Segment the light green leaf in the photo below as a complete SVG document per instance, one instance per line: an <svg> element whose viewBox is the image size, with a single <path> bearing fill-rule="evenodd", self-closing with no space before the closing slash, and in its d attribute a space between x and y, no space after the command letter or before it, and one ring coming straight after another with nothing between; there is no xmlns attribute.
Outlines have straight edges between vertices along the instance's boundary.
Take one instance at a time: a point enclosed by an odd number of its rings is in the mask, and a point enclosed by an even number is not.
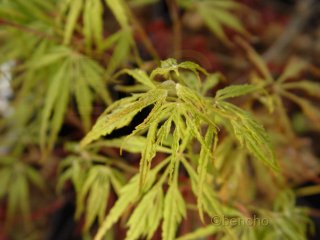
<svg viewBox="0 0 320 240"><path fill-rule="evenodd" d="M187 240L202 239L206 237L212 236L219 231L219 227L218 229L217 226L213 225L210 225L208 226L196 229L195 231L184 235L176 239L179 240Z"/></svg>
<svg viewBox="0 0 320 240"><path fill-rule="evenodd" d="M198 163L198 167L197 171L199 176L199 181L198 196L197 201L198 199L198 207L200 218L204 223L203 206L203 202L202 204L203 198L203 186L206 184L207 170L209 159L211 155L206 148L202 147L201 149L199 158ZM215 134L215 129L213 126L209 126L205 137L205 143L207 147L209 150L214 149L214 144L213 142L216 137Z"/></svg>
<svg viewBox="0 0 320 240"><path fill-rule="evenodd" d="M139 237L148 236L148 240L152 237L159 224L162 217L163 193L162 189L158 186L159 187L155 187L146 194L135 209L128 222L129 229L127 233L126 240L132 240L139 239Z"/></svg>
<svg viewBox="0 0 320 240"><path fill-rule="evenodd" d="M223 78L223 77L220 73L216 73L214 74L209 74L203 83L201 87L201 94L204 96L209 90L217 85Z"/></svg>
<svg viewBox="0 0 320 240"><path fill-rule="evenodd" d="M126 3L122 0L112 1L114 0L105 0L106 3L119 23L121 27L127 31L129 28L129 21L126 7Z"/></svg>
<svg viewBox="0 0 320 240"><path fill-rule="evenodd" d="M98 217L99 221L101 224L105 216L105 213L109 196L110 188L110 182L108 174L108 171L103 171L102 169L98 169L96 173L95 179L90 188L90 191L87 202L86 219L85 223L84 230L88 230L93 223L96 217ZM85 195L87 194L83 194L81 195ZM84 204L83 201L82 204Z"/></svg>
<svg viewBox="0 0 320 240"><path fill-rule="evenodd" d="M44 106L42 118L41 127L40 144L43 150L45 149L47 144L49 149L50 150L54 141L56 137L57 132L60 128L62 121L63 115L66 108L67 100L67 93L69 89L68 82L62 82L68 69L68 63L64 62L52 79L48 89L46 100ZM55 112L54 117L51 122L51 124L49 120L52 112ZM47 132L49 128L51 131L50 136L48 141L47 139ZM60 96L59 101L57 101L59 94Z"/></svg>
<svg viewBox="0 0 320 240"><path fill-rule="evenodd" d="M109 60L108 67L106 73L109 77L119 66L123 65L128 57L128 54L130 50L130 46L133 44L133 40L130 32L128 31L122 31L120 38L119 38L117 43L114 48L113 53L110 59Z"/></svg>
<svg viewBox="0 0 320 240"><path fill-rule="evenodd" d="M150 171L146 183L141 191L139 189L139 180L140 176L136 175L121 189L119 198L115 204L110 211L108 215L105 219L102 225L99 229L94 239L95 240L101 240L114 223L118 221L122 214L125 212L129 205L133 204L137 201L139 196L150 189L154 182L159 171L166 165L168 161L163 161L151 170Z"/></svg>
<svg viewBox="0 0 320 240"><path fill-rule="evenodd" d="M253 85L245 84L241 85L233 85L229 86L217 91L216 95L216 99L219 100L224 100L224 99L236 97L249 94L250 93L257 91L257 87Z"/></svg>
<svg viewBox="0 0 320 240"><path fill-rule="evenodd" d="M167 91L163 90L151 90L144 94L135 102L130 102L125 105L120 107L109 113L110 110L108 109L100 116L93 128L86 136L81 142L81 145L84 146L97 139L101 136L107 135L113 131L113 130L118 129L129 124L134 116L140 111L144 108L155 103L156 102L162 99L167 95ZM111 109L115 108L119 103L115 103L109 108ZM131 98L127 98L121 102L123 102L128 99L131 100Z"/></svg>
<svg viewBox="0 0 320 240"><path fill-rule="evenodd" d="M309 66L309 64L305 61L301 59L297 58L291 58L280 77L277 80L277 81L282 82L289 80L298 76L302 71L307 69Z"/></svg>
<svg viewBox="0 0 320 240"><path fill-rule="evenodd" d="M275 159L273 148L271 145L269 138L263 127L252 118L249 114L237 107L229 103L225 102L219 102L218 107L222 109L235 115L236 119L229 119L234 131L235 135L238 139L241 144L245 145L249 152L262 161L274 170L278 171L278 167L277 163Z"/></svg>
<svg viewBox="0 0 320 240"><path fill-rule="evenodd" d="M312 96L317 97L319 97L320 87L320 83L306 80L301 80L303 81L293 82L287 82L282 84L282 87L285 89L300 89L304 91Z"/></svg>
<svg viewBox="0 0 320 240"><path fill-rule="evenodd" d="M77 80L77 84L74 86L75 90L75 97L81 118L82 121L86 131L90 130L91 124L91 119L92 107L93 97L91 92L86 82L83 78L83 76L78 75L76 76ZM79 66L74 66L75 68Z"/></svg>
<svg viewBox="0 0 320 240"><path fill-rule="evenodd" d="M139 177L137 174L135 177L131 179L129 183L122 188L120 194L119 198L113 207L110 211L109 215L106 217L102 225L99 229L96 236L95 236L94 240L101 240L105 234L115 222L119 221L118 220L130 204L134 203L137 199L139 195Z"/></svg>
<svg viewBox="0 0 320 240"><path fill-rule="evenodd" d="M155 85L146 73L146 72L140 69L135 69L133 70L127 69L123 71L131 76L136 80L142 84L147 86L152 89L155 88Z"/></svg>
<svg viewBox="0 0 320 240"><path fill-rule="evenodd" d="M71 40L72 36L73 33L77 23L78 18L80 15L83 5L83 0L77 0L71 2L69 7L70 7L66 22L64 34L64 44L69 44Z"/></svg>
<svg viewBox="0 0 320 240"><path fill-rule="evenodd" d="M180 223L183 217L185 217L186 213L185 203L178 189L176 184L171 184L166 194L164 202L163 224L162 227L162 238L166 240L174 240L175 238L178 224Z"/></svg>

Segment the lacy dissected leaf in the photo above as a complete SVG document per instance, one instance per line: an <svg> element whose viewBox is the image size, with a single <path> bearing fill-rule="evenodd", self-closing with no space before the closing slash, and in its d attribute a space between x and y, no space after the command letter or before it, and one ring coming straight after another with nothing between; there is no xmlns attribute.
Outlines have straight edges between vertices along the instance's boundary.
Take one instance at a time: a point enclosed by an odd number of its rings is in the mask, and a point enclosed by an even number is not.
<svg viewBox="0 0 320 240"><path fill-rule="evenodd" d="M200 152L199 158L198 161L198 167L197 171L199 178L198 199L198 208L200 217L202 221L204 221L203 210L202 202L203 194L203 186L206 184L207 170L208 165L211 155L206 148L202 148ZM204 140L206 145L209 149L210 150L215 148L216 143L214 143L216 136L215 128L213 126L209 126Z"/></svg>
<svg viewBox="0 0 320 240"><path fill-rule="evenodd" d="M165 161L159 164L149 172L147 182L143 188L141 192L140 187L140 174L136 175L121 189L120 194L118 199L110 211L108 215L99 229L94 239L97 240L101 240L106 233L119 219L124 213L131 204L133 204L139 200L139 196L150 189L154 182L158 173L166 163Z"/></svg>
<svg viewBox="0 0 320 240"><path fill-rule="evenodd" d="M107 140L102 141L98 141L95 143L91 144L91 146L97 146L114 147L133 153L141 153L146 145L147 144L147 140L145 137L141 136L129 136L131 137L126 137ZM156 151L159 152L167 153L171 153L171 149L169 147L163 146L162 145L164 144L161 144L156 146ZM156 138L159 139L159 137Z"/></svg>
<svg viewBox="0 0 320 240"><path fill-rule="evenodd" d="M196 109L198 109L202 112L204 112L205 107L206 103L205 104L205 99L199 95L199 94L184 86L180 84L176 84L176 90L178 97L186 103L191 105L192 106Z"/></svg>
<svg viewBox="0 0 320 240"><path fill-rule="evenodd" d="M158 125L158 123L156 122L151 124L149 128L146 140L146 144L141 154L140 167L140 188L143 186L150 168L151 162L156 153L156 133Z"/></svg>
<svg viewBox="0 0 320 240"><path fill-rule="evenodd" d="M263 127L251 117L248 113L233 105L229 103L225 102L219 102L218 107L235 115L235 119L229 119L234 131L235 135L241 144L245 145L249 152L259 159L263 161L267 165L273 169L278 170L277 162L276 162L273 150L268 136Z"/></svg>
<svg viewBox="0 0 320 240"><path fill-rule="evenodd" d="M246 95L253 92L257 90L257 87L253 85L245 84L241 85L235 85L229 86L217 91L216 96L215 98L218 100L223 100L229 98L237 97L239 96Z"/></svg>
<svg viewBox="0 0 320 240"><path fill-rule="evenodd" d="M217 217L221 219L227 216L237 216L241 217L242 215L237 211L233 209L229 208L220 201L212 186L208 182L204 182L202 187L203 189L203 197L199 198L199 190L198 192L199 184L199 176L188 161L184 158L182 158L182 162L187 171L190 178L192 190L197 197L203 206L203 210L211 217ZM232 239L236 239L236 233L228 226L220 225L222 226L214 225L220 228L215 230L218 231L225 232L228 238Z"/></svg>
<svg viewBox="0 0 320 240"><path fill-rule="evenodd" d="M123 105L119 107L119 102L115 103L100 116L93 128L86 136L81 142L82 146L86 145L102 136L109 134L114 130L125 126L129 124L134 116L140 111L144 108L157 102L158 101L162 101L166 96L167 92L164 90L153 90L141 95L139 98L135 97L131 97L127 98L122 101Z"/></svg>
<svg viewBox="0 0 320 240"><path fill-rule="evenodd" d="M189 88L181 83L176 83L171 80L166 81L153 88L154 84L152 74L161 74L165 76L171 71L177 71L178 76L181 64L183 69L188 69L195 72L199 67L188 62L179 64L172 58L162 62L161 67L153 71L150 78L143 72L139 71L128 71L129 75L133 76L143 84L149 85L153 87L145 93L135 95L128 97L116 102L108 108L105 112L98 120L94 127L82 141L82 147L104 135L110 134L114 130L122 127L130 123L133 117L144 108L148 106L153 106L152 110L142 123L135 127L135 130L129 135L128 140L135 134L147 132L143 147L141 152L140 169L140 187L142 187L149 171L151 162L156 153L163 143L164 140L169 138L171 149L171 168L170 179L172 179L172 175L179 152L183 152L186 146L181 147L181 142L186 139L186 132L200 143L201 147L201 181L205 180L205 171L208 160L212 155L213 139L211 135L216 132L217 127L215 123L211 118L211 110L215 111L210 102L196 91ZM248 85L241 86L229 87L217 95L222 99L242 95L252 91L253 87ZM208 125L210 130L210 136L205 139L202 133L202 129L204 125ZM127 144L125 139L123 145ZM171 100L171 97L176 99Z"/></svg>
<svg viewBox="0 0 320 240"><path fill-rule="evenodd" d="M139 237L147 237L147 239L151 239L154 233L158 227L163 213L164 196L163 191L160 186L155 187L147 193L145 195L142 199L139 204L135 209L130 218L127 224L129 227L126 238L128 240L132 240L139 239Z"/></svg>
<svg viewBox="0 0 320 240"><path fill-rule="evenodd" d="M72 155L62 161L59 167L61 172L57 186L57 190L61 191L62 187L66 181L70 180L74 186L76 194L76 209L75 218L79 219L84 212L85 218L84 231L88 231L91 226L97 217L99 223L101 224L104 219L108 200L111 186L117 192L121 185L117 171L105 165L100 165L106 161L102 156L95 155L91 152L87 152L82 154L86 156L90 159L86 159L73 155ZM100 160L101 164L93 165L92 161Z"/></svg>
<svg viewBox="0 0 320 240"><path fill-rule="evenodd" d="M257 209L262 218L268 219L268 226L266 227L272 228L277 230L275 231L270 231L270 229L266 229L265 234L269 237L284 237L291 240L297 239L302 240L306 239L306 233L308 229L312 224L310 220L307 216L307 209L301 207L295 206L295 195L289 190L285 190L287 191L280 192L275 201L274 202L274 208L271 210L261 209ZM278 213L276 217L274 213Z"/></svg>
<svg viewBox="0 0 320 240"><path fill-rule="evenodd" d="M60 172L58 181L57 186L57 191L61 191L65 183L69 180L71 180L74 187L77 195L79 196L83 183L86 178L90 162L85 161L85 160L80 157L73 155L71 155L64 159L59 166L59 170Z"/></svg>
<svg viewBox="0 0 320 240"><path fill-rule="evenodd" d="M197 229L193 232L186 234L176 239L179 240L189 240L200 239L211 236L218 232L219 232L220 229L216 226L214 225L211 225L203 227Z"/></svg>
<svg viewBox="0 0 320 240"><path fill-rule="evenodd" d="M178 113L178 112L173 114L173 118L172 119L174 123L175 124L175 128L173 134L172 133L173 139L172 137L171 154L170 169L170 173L169 182L171 183L173 179L173 174L175 171L176 166L176 162L178 161L179 156L178 156L180 149L180 141L182 138L183 137L182 132L183 132L182 127L185 125L181 124L181 119ZM171 120L171 119L169 120L170 122Z"/></svg>
<svg viewBox="0 0 320 240"><path fill-rule="evenodd" d="M262 125L255 121L249 114L237 107L228 103L224 102L221 107L227 111L230 111L238 117L234 120L231 120L231 124L233 128L234 132L240 143L245 145L251 154L252 153L256 157L261 160L267 165L273 169L278 171L278 167L270 141L268 136Z"/></svg>
<svg viewBox="0 0 320 240"><path fill-rule="evenodd" d="M151 89L155 88L156 87L154 83L149 77L146 72L140 69L135 69L133 70L127 69L123 71L123 72L131 76L137 81L142 84L147 86Z"/></svg>
<svg viewBox="0 0 320 240"><path fill-rule="evenodd" d="M166 194L164 202L163 222L162 229L162 238L166 240L174 240L176 235L177 227L178 225L181 221L186 215L186 208L184 200L182 197L180 192L176 184L172 184L169 188Z"/></svg>
<svg viewBox="0 0 320 240"><path fill-rule="evenodd" d="M102 222L105 216L105 213L109 196L110 188L110 180L111 170L105 166L97 166L93 166L90 170L87 177L82 186L79 195L79 199L77 202L77 209L76 216L78 219L83 211L83 207L85 206L85 200L87 196L86 207L86 216L85 221L84 230L88 230L93 223L96 217L98 217L99 223L103 223Z"/></svg>
<svg viewBox="0 0 320 240"><path fill-rule="evenodd" d="M200 81L199 72L200 72L206 75L208 74L205 69L202 68L202 67L195 63L188 61L183 62L178 64L176 60L172 58L163 61L161 61L161 66L155 69L151 72L150 77L153 80L155 76L160 75L165 76L163 77L168 78L170 73L174 71L178 77L180 75L179 70L179 68L193 72L196 76L198 80L199 81Z"/></svg>

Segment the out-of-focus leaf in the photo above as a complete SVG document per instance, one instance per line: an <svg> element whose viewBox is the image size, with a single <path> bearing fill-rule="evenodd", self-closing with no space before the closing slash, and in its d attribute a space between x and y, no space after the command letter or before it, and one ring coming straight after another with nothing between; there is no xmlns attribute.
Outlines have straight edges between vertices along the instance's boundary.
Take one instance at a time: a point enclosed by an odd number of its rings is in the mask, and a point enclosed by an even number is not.
<svg viewBox="0 0 320 240"><path fill-rule="evenodd" d="M223 89L217 91L216 96L217 101L220 100L224 100L224 99L236 97L248 94L253 92L257 90L257 87L253 85L245 84L241 85L234 85L226 87Z"/></svg>
<svg viewBox="0 0 320 240"><path fill-rule="evenodd" d="M146 5L155 3L159 1L160 0L130 0L129 2L130 6L136 7L140 7Z"/></svg>
<svg viewBox="0 0 320 240"><path fill-rule="evenodd" d="M53 78L49 86L48 92L43 111L43 115L41 127L41 137L40 144L43 150L48 143L49 151L53 147L52 145L56 138L56 133L58 129L60 129L62 123L63 115L66 109L68 99L67 101L66 97L68 96L67 93L69 90L69 83L67 82L64 83L63 80L67 71L68 65L67 61L62 66ZM50 135L49 140L46 140L46 135L49 128L51 132ZM53 111L54 113L54 118L50 123L49 120ZM62 97L57 101L59 94Z"/></svg>
<svg viewBox="0 0 320 240"><path fill-rule="evenodd" d="M128 58L128 54L130 50L130 46L132 46L133 42L133 40L130 32L128 31L124 31L124 29L121 33L121 35L118 40L113 51L113 53L109 61L107 70L106 71L106 75L110 75L120 66L126 62L124 61Z"/></svg>
<svg viewBox="0 0 320 240"><path fill-rule="evenodd" d="M128 30L129 28L129 21L127 12L125 4L127 4L122 0L113 1L111 0L105 0L105 1L107 5L110 9L117 20L123 29Z"/></svg>
<svg viewBox="0 0 320 240"><path fill-rule="evenodd" d="M300 89L304 91L310 95L315 97L319 97L320 87L320 83L310 81L306 80L302 80L302 81L295 82L291 82L283 83L282 86L285 89Z"/></svg>
<svg viewBox="0 0 320 240"><path fill-rule="evenodd" d="M215 35L226 44L229 44L230 42L224 31L223 27L228 27L239 33L246 35L250 35L248 33L242 25L240 21L229 11L232 10L238 10L242 8L242 5L234 1L189 1L194 4L184 4L185 1L179 1L181 5L190 9L195 7L196 10L203 19L204 22Z"/></svg>
<svg viewBox="0 0 320 240"><path fill-rule="evenodd" d="M273 82L273 78L267 66L263 60L251 46L244 40L240 38L237 38L237 42L246 50L247 55L250 61L255 65L257 69L265 80L269 82Z"/></svg>
<svg viewBox="0 0 320 240"><path fill-rule="evenodd" d="M69 7L70 7L66 22L64 34L64 42L65 44L69 44L71 40L72 36L73 33L77 23L78 17L80 16L82 8L83 8L83 0L78 0L76 1L69 1L70 3Z"/></svg>
<svg viewBox="0 0 320 240"><path fill-rule="evenodd" d="M81 191L79 195L79 199L77 209L77 213L78 217L82 212L82 208L85 204L85 199L88 194L86 213L86 219L84 229L88 230L93 223L96 217L98 217L100 223L102 222L105 216L105 212L107 205L110 189L110 169L107 167L98 165L91 168L88 174L88 176L83 185Z"/></svg>
<svg viewBox="0 0 320 240"><path fill-rule="evenodd" d="M1 175L0 182L0 199L5 195L8 189L8 185L9 187L11 173L9 169L7 168L2 168L4 169L0 169L0 177Z"/></svg>
<svg viewBox="0 0 320 240"><path fill-rule="evenodd" d="M299 73L303 72L302 71L307 69L309 65L308 64L307 62L301 59L297 58L292 58L288 63L285 68L281 75L277 80L277 81L282 82L289 80L292 78L297 77Z"/></svg>
<svg viewBox="0 0 320 240"><path fill-rule="evenodd" d="M206 79L203 83L201 89L201 94L204 95L212 88L214 88L223 78L221 74L217 73L215 74L209 74Z"/></svg>
<svg viewBox="0 0 320 240"><path fill-rule="evenodd" d="M320 110L307 100L296 95L283 90L282 95L285 97L291 100L301 107L301 108L304 113L314 124L317 129L320 129Z"/></svg>

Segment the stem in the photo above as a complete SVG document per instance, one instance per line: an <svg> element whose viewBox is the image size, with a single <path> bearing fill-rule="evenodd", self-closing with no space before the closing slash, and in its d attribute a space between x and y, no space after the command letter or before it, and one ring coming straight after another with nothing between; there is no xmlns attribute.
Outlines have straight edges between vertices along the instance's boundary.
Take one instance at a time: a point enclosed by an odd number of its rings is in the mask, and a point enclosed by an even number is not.
<svg viewBox="0 0 320 240"><path fill-rule="evenodd" d="M142 41L144 44L144 45L154 59L155 61L156 59L158 65L160 62L160 58L157 52L144 29L141 25L139 21L133 13L129 10L129 6L128 9L127 13L128 13L133 24L137 31L139 32L142 39Z"/></svg>

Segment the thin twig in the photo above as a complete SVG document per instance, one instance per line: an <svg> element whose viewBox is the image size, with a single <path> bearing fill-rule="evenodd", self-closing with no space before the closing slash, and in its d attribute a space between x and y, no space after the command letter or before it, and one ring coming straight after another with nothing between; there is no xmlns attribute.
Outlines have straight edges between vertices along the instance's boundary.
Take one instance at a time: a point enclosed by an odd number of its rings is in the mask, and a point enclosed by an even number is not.
<svg viewBox="0 0 320 240"><path fill-rule="evenodd" d="M296 8L296 12L291 21L288 25L283 33L267 51L263 55L264 60L268 62L278 58L279 56L283 56L286 50L297 36L303 29L308 21L315 11L316 7L314 5L316 4L316 0L301 0L297 1Z"/></svg>
<svg viewBox="0 0 320 240"><path fill-rule="evenodd" d="M158 62L160 62L160 58L157 52L147 34L137 18L136 17L132 12L132 11L129 10L127 11L134 26L134 27L139 33L146 48L154 59Z"/></svg>

